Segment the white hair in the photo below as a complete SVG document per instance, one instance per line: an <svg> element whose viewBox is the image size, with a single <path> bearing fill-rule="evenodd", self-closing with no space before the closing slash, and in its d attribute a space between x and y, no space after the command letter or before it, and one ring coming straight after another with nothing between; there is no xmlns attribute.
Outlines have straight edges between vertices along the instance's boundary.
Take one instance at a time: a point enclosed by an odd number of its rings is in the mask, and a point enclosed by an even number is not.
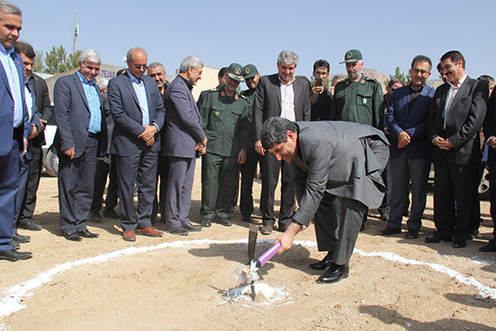
<svg viewBox="0 0 496 331"><path fill-rule="evenodd" d="M82 52L78 59L79 63L84 64L82 63L89 62L95 63L97 64L101 64L102 61L101 58L97 52L91 49L89 49Z"/></svg>
<svg viewBox="0 0 496 331"><path fill-rule="evenodd" d="M189 56L182 61L179 69L180 73L184 73L188 71L189 67L193 67L195 70L199 68L200 66L203 67L203 64L201 60L197 57L193 56Z"/></svg>
<svg viewBox="0 0 496 331"><path fill-rule="evenodd" d="M279 64L283 64L289 65L293 64L296 66L298 65L298 61L299 61L298 55L294 52L292 51L288 51L284 50L279 54L277 62Z"/></svg>

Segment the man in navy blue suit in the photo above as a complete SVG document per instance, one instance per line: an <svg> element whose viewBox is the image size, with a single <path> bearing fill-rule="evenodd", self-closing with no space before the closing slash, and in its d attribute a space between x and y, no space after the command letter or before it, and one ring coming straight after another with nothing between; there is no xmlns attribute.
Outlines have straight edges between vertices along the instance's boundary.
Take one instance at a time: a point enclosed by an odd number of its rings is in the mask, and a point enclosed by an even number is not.
<svg viewBox="0 0 496 331"><path fill-rule="evenodd" d="M111 151L116 157L116 165L120 199L121 223L123 231L123 240L128 241L136 241L136 234L160 238L163 234L152 227L153 202L156 195L158 156L161 145L159 132L163 127L165 116L165 110L162 97L154 79L144 75L147 68L147 52L139 47L128 50L127 57L128 68L127 72L112 79L108 86L108 97L110 109L115 124L113 134ZM134 202L135 185L138 185L138 208L135 217Z"/></svg>
<svg viewBox="0 0 496 331"><path fill-rule="evenodd" d="M19 37L19 33L22 27L22 11L10 2L0 1L0 75L2 83L0 87L0 142L0 199L0 259L15 261L32 258L32 254L28 252L18 252L10 245L13 237L13 227L15 216L15 200L19 185L20 163L20 154L25 153L27 147L28 129L28 115L26 107L24 92L24 76L22 60L18 54L14 52L14 44Z"/></svg>
<svg viewBox="0 0 496 331"><path fill-rule="evenodd" d="M94 50L88 49L79 56L79 70L72 75L62 77L57 80L54 89L54 108L53 112L57 123L57 132L53 142L54 149L59 157L59 171L58 175L60 222L62 233L67 240L74 241L79 241L83 238L95 238L99 235L89 232L86 227L86 219L89 213L94 189L94 179L98 150L105 149L106 143L106 129L105 114L98 86L94 83L101 65L101 58Z"/></svg>
<svg viewBox="0 0 496 331"><path fill-rule="evenodd" d="M396 89L390 98L386 116L386 121L390 134L389 138L391 145L391 168L392 190L390 206L391 210L388 225L384 230L380 231L380 235L389 235L401 233L401 226L406 196L410 181L412 185L412 198L410 218L407 223L408 229L407 238L411 239L418 238L422 217L426 203L428 179L430 167L431 146L425 130L425 125L428 118L431 103L435 90L425 84L431 73L432 63L428 57L419 54L413 59L410 71L411 81L407 86Z"/></svg>

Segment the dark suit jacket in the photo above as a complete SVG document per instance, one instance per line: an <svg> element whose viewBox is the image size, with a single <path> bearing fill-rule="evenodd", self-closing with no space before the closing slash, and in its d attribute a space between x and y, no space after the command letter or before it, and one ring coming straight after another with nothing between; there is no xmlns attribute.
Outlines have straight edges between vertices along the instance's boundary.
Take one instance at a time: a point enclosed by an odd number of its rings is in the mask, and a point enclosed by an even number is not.
<svg viewBox="0 0 496 331"><path fill-rule="evenodd" d="M487 113L483 128L484 128L484 136L486 140L492 137L496 136L496 113L495 115L496 107L496 93L493 92L489 100L488 105ZM496 149L489 146L489 160L492 160L496 155Z"/></svg>
<svg viewBox="0 0 496 331"><path fill-rule="evenodd" d="M255 141L260 140L261 130L264 121L271 117L279 117L281 113L281 96L280 83L278 74L275 74L261 77L258 85L253 108L253 114L255 133ZM296 78L293 85L294 91L294 108L296 121L311 121L311 111L309 95L309 86L307 81L300 78Z"/></svg>
<svg viewBox="0 0 496 331"><path fill-rule="evenodd" d="M155 135L155 143L151 148L145 144L144 140L138 137L144 130L142 123L142 113L139 104L138 98L134 89L128 72L111 79L108 85L108 99L111 113L114 120L114 129L112 141L111 153L121 156L130 156L136 153L138 149L145 150L150 149L154 152L159 152L161 147L160 135L158 131ZM145 75L141 79L143 80L147 96L150 124L154 123L158 125L160 131L163 128L165 116L165 110L160 92L154 79Z"/></svg>
<svg viewBox="0 0 496 331"><path fill-rule="evenodd" d="M57 132L55 136L53 145L55 153L59 154L68 149L75 148L75 158L80 157L85 149L88 137L90 117L91 114L85 92L81 80L76 72L72 75L60 77L55 83L54 92L54 107L53 111L57 125ZM103 103L100 97L102 123L101 124L101 132L99 136L99 155L102 155L105 149L107 140L107 131L105 117L105 112L103 108ZM98 86L95 84L98 94L100 93Z"/></svg>
<svg viewBox="0 0 496 331"><path fill-rule="evenodd" d="M51 102L50 102L48 90L46 82L44 79L33 73L29 79L29 83L34 95L36 108L39 115L41 119L48 122L51 118L52 114ZM42 132L37 136L31 140L32 144L37 147L40 147L46 144L44 132Z"/></svg>
<svg viewBox="0 0 496 331"><path fill-rule="evenodd" d="M195 152L194 148L196 144L202 142L205 138L205 133L201 127L200 116L196 103L186 83L182 77L177 76L170 84L165 93L165 103L167 111L166 138L163 144L162 153L165 156L185 158L195 158Z"/></svg>
<svg viewBox="0 0 496 331"><path fill-rule="evenodd" d="M486 115L488 95L488 87L486 83L478 80L470 79L468 76L457 93L446 115L446 129L444 129L444 110L450 85L446 83L437 88L430 109L429 119L426 125L426 129L431 142L435 137L439 136L450 141L454 147L448 151L442 150L435 146L432 149L432 161L439 161L446 158L449 163L462 165L467 164L479 164L481 156L479 131L483 124Z"/></svg>
<svg viewBox="0 0 496 331"><path fill-rule="evenodd" d="M295 123L299 126L297 141L298 150L297 155L292 162L296 196L300 207L293 217L299 224L308 225L319 207L320 203L325 192L339 197L351 199L358 201L369 207L378 207L382 202L385 190L385 186L381 175L387 163L389 156L388 141L382 132L370 126L349 122L339 122L322 121L318 122L301 122Z"/></svg>
<svg viewBox="0 0 496 331"><path fill-rule="evenodd" d="M430 159L431 155L431 144L426 134L425 127L429 114L430 107L435 90L429 86L425 85L417 98L413 108L409 114L410 85L395 90L390 98L386 116L386 123L390 134L389 138L391 145L391 156L394 157L400 156L403 151L409 159ZM404 131L410 136L411 140L410 144L406 148L398 149L398 135Z"/></svg>
<svg viewBox="0 0 496 331"><path fill-rule="evenodd" d="M29 135L30 137L34 130L34 126L36 126L37 130L38 133L39 133L41 129L40 118L39 114L37 110L36 105L34 94L32 90L32 88L27 79L25 81L25 85L26 87L30 92L33 98L32 113L31 120L29 121L28 128L28 137ZM39 134L35 137L32 139L28 139L28 146L27 151L24 156L27 160L31 160L31 148L33 144L33 142L39 135ZM29 107L27 109L29 112Z"/></svg>
<svg viewBox="0 0 496 331"><path fill-rule="evenodd" d="M10 87L6 73L1 62L0 63L0 76L1 80L0 95L0 141L4 143L0 144L0 156L5 156L11 152L12 146L10 143L5 143L12 141L13 133L13 117L14 101L10 89ZM21 96L23 103L23 124L20 126L23 127L23 137L27 139L29 135L28 132L28 115L25 102L24 89L24 82L25 80L23 64L21 57L16 53L12 51L11 55L13 59L19 75L19 79L21 86ZM23 141L18 141L20 150L24 150Z"/></svg>

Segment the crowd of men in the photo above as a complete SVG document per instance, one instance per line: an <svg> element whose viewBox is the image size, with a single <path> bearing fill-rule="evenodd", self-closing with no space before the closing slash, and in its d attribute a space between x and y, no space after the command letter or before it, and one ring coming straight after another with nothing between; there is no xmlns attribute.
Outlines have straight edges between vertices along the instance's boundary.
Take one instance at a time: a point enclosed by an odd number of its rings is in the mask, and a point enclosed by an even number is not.
<svg viewBox="0 0 496 331"><path fill-rule="evenodd" d="M454 248L464 248L468 239L477 236L480 223L478 192L483 154L488 155L492 188L496 186L496 123L494 97L488 100L495 81L488 75L472 80L465 72L465 59L459 51L450 51L442 56L436 69L445 83L435 90L426 84L434 66L429 57L420 55L413 59L407 86L398 80L390 80L385 96L379 82L363 75L363 54L355 48L346 52L343 60L349 77L335 76L329 83L330 65L326 60L317 60L313 66L313 81L295 75L299 58L293 51L282 51L277 60L277 73L262 77L255 65L233 63L219 71L217 87L203 92L196 102L191 91L201 77L204 63L192 55L181 62L178 76L168 84L164 66L158 62L148 63L148 55L143 48L131 48L126 55L127 68L109 81L97 78L102 61L98 53L90 49L80 54L78 70L73 74L59 78L54 86L53 115L45 81L31 71L36 52L28 42L18 40L22 24L22 13L14 4L0 0L0 75L4 82L0 90L0 134L4 143L0 145L0 259L15 261L31 258L32 253L19 251L20 244L28 242L31 237L17 233L18 229L37 231L42 228L32 220L42 165L43 131L51 116L55 117L57 129L52 148L59 158L58 185L61 233L69 241L99 237L87 229L86 221L101 221L103 217L121 219L123 241L136 241L136 235L162 237L158 225L172 234L184 236L211 226L213 221L231 227L230 213L239 202L243 222L251 223L254 210L252 186L259 164L262 184L260 207L263 225L259 231L266 236L276 229L284 234L278 237L283 251L289 248L295 235L312 221L315 225L319 251L327 252L326 257L309 267L325 271L318 282L334 283L348 275L348 265L359 231L364 228L369 208L377 208L387 227L378 233L387 236L401 234L403 217L408 216L406 238L418 239L426 201L431 161L435 170L434 207L435 233L424 241L428 243L453 242ZM189 217L196 159L202 155L201 225L192 223ZM274 210L275 190L281 177L281 201L278 219ZM491 217L496 220L496 189L491 189ZM493 238L481 251L496 251L496 242ZM109 183L103 211L102 201L108 177ZM245 82L248 89L239 93L240 82ZM137 194L138 204L135 209L134 199ZM479 138L483 128L485 139Z"/></svg>

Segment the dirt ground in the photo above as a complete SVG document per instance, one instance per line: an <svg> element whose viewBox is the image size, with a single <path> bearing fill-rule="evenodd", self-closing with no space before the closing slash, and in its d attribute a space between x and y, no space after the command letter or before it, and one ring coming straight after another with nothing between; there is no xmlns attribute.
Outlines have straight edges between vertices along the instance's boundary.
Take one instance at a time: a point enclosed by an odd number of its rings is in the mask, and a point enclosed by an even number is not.
<svg viewBox="0 0 496 331"><path fill-rule="evenodd" d="M70 242L62 238L58 223L57 178L42 177L35 220L44 226L40 232L20 232L31 236L32 242L22 245L21 250L33 252L33 259L14 263L0 261L0 330L106 330L129 329L154 330L170 329L207 330L241 329L342 329L483 330L496 329L496 253L479 253L478 248L491 237L492 229L488 202L481 202L482 214L481 239L470 241L466 249L454 249L450 243L426 244L423 239L433 232L431 192L420 238L413 240L404 239L404 234L385 238L376 234L386 225L372 214L365 231L359 235L355 252L350 263L350 277L336 284L322 285L315 282L320 273L309 268L308 264L324 257L316 250L313 226L298 235L297 240L306 242L273 259L259 272L262 278L259 287L276 291L275 297L260 295L253 301L245 296L235 303L227 302L224 289L237 285L234 277L226 281L238 264L247 262L247 245L248 229L237 209L232 217L234 225L228 228L215 224L210 228L183 238L166 233L163 238L138 237L134 244L121 240L119 221L106 219L100 223L88 223L89 230L101 234L99 239ZM194 222L200 222L200 166L197 166L191 217ZM274 232L271 236L258 236L257 256L267 249L278 233ZM257 207L261 183L256 182L254 188ZM23 309L16 309L16 304L21 304Z"/></svg>

